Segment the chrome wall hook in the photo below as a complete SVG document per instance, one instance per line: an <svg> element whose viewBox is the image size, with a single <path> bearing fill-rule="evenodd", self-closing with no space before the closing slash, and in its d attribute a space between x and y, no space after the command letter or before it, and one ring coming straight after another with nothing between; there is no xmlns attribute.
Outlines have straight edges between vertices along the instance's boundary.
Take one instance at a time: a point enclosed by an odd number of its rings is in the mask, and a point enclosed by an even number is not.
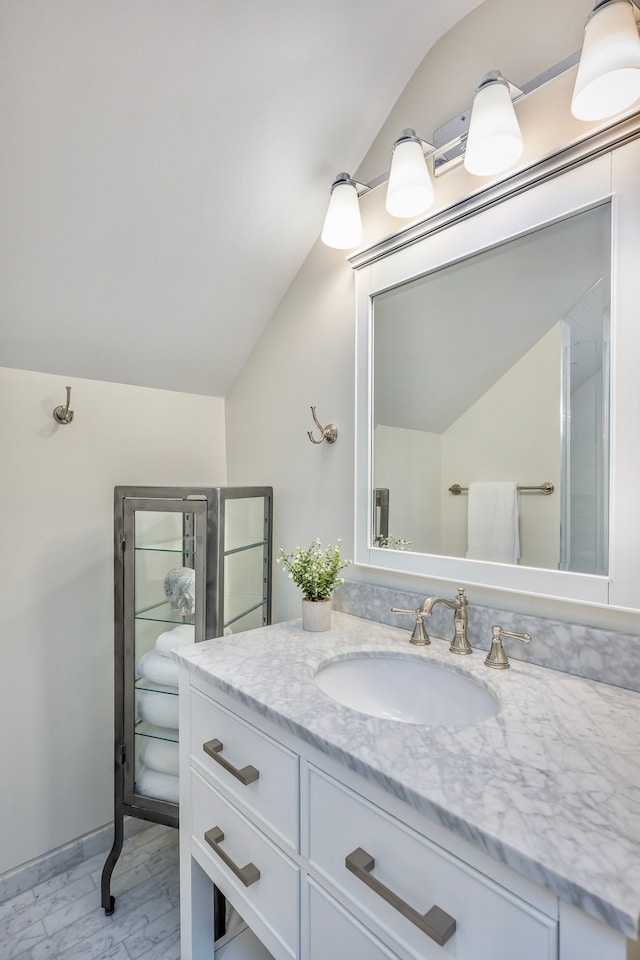
<svg viewBox="0 0 640 960"><path fill-rule="evenodd" d="M330 423L323 427L317 419L315 406L311 406L311 411L314 422L321 432L322 436L319 440L314 439L312 431L307 432L310 441L315 444L320 444L325 440L329 443L333 443L336 441L338 434L338 430L335 424Z"/></svg>
<svg viewBox="0 0 640 960"><path fill-rule="evenodd" d="M72 422L74 415L74 411L70 409L70 403L71 387L66 385L66 403L64 406L60 405L53 410L53 417L56 422L60 424L68 424Z"/></svg>

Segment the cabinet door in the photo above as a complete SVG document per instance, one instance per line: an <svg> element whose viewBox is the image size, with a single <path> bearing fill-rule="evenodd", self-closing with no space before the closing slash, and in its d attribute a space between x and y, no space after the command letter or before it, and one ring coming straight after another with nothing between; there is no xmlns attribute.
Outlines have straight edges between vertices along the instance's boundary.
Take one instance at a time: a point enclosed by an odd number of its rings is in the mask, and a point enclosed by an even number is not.
<svg viewBox="0 0 640 960"><path fill-rule="evenodd" d="M224 534L223 551L224 561L220 572L223 584L222 593L224 600L224 633L234 633L267 625L270 621L271 497L265 494L253 496L240 496L231 488L222 492L221 506Z"/></svg>
<svg viewBox="0 0 640 960"><path fill-rule="evenodd" d="M203 639L205 618L205 554L207 507L206 501L133 498L124 499L123 584L124 682L123 686L125 749L126 753L124 794L126 803L159 810L174 809L178 799L178 665L169 654L170 648Z"/></svg>
<svg viewBox="0 0 640 960"><path fill-rule="evenodd" d="M329 958L352 958L352 960L397 960L396 954L392 953L359 922L313 881L308 879L308 928L306 940L307 953L302 960L329 960Z"/></svg>

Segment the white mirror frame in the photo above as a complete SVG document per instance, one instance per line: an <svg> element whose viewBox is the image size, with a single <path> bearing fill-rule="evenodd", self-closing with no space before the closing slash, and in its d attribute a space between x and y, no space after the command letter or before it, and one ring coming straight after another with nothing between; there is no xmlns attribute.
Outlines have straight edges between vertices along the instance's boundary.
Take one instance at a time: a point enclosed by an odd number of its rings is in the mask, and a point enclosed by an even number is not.
<svg viewBox="0 0 640 960"><path fill-rule="evenodd" d="M355 563L365 566L445 581L631 610L640 609L640 291L638 280L640 205L640 133L637 116L634 123L627 122L559 155L430 219L349 258L356 271L356 388ZM611 453L609 520L609 576L600 576L385 549L372 546L372 339L373 297L379 293L479 252L609 200L612 208L611 361ZM454 373L454 358L450 358L452 377Z"/></svg>

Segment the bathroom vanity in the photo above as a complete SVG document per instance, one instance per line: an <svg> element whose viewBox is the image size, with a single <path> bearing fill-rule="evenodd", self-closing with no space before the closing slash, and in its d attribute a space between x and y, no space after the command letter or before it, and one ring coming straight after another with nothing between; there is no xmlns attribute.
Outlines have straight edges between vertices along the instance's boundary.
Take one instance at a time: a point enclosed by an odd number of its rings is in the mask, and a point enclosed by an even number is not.
<svg viewBox="0 0 640 960"><path fill-rule="evenodd" d="M516 661L508 671L488 670L481 650L465 658L451 656L445 641L435 639L426 649L410 646L408 631L335 612L332 631L322 634L303 633L299 620L209 641L176 652L181 664L180 726L182 959L213 958L213 886L219 887L250 928L215 953L216 957L321 960L351 956L358 960L455 958L474 960L628 960L638 957L637 921L640 910L640 761L637 748L640 727L639 694ZM459 721L455 695L449 700L450 720L432 725L394 720L352 709L321 690L314 676L333 661L382 658L414 663L417 674L430 667L468 683L495 705L483 719Z"/></svg>

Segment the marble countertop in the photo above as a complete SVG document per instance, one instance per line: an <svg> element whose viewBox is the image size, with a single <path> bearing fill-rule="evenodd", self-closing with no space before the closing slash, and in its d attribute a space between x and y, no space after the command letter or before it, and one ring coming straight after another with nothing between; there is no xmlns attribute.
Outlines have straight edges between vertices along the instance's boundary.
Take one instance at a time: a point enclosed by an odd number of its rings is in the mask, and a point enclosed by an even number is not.
<svg viewBox="0 0 640 960"><path fill-rule="evenodd" d="M468 657L452 657L447 642L433 638L429 648L410 646L408 630L334 612L332 629L325 633L305 633L297 620L208 641L174 652L176 657L209 682L406 802L509 866L631 938L636 938L640 901L640 694L518 661L502 672L486 668L480 650ZM471 726L455 726L455 702L451 704L452 726L428 727L368 716L341 705L320 691L312 678L319 667L336 658L384 651L400 657L426 659L478 680L499 699L498 715Z"/></svg>

